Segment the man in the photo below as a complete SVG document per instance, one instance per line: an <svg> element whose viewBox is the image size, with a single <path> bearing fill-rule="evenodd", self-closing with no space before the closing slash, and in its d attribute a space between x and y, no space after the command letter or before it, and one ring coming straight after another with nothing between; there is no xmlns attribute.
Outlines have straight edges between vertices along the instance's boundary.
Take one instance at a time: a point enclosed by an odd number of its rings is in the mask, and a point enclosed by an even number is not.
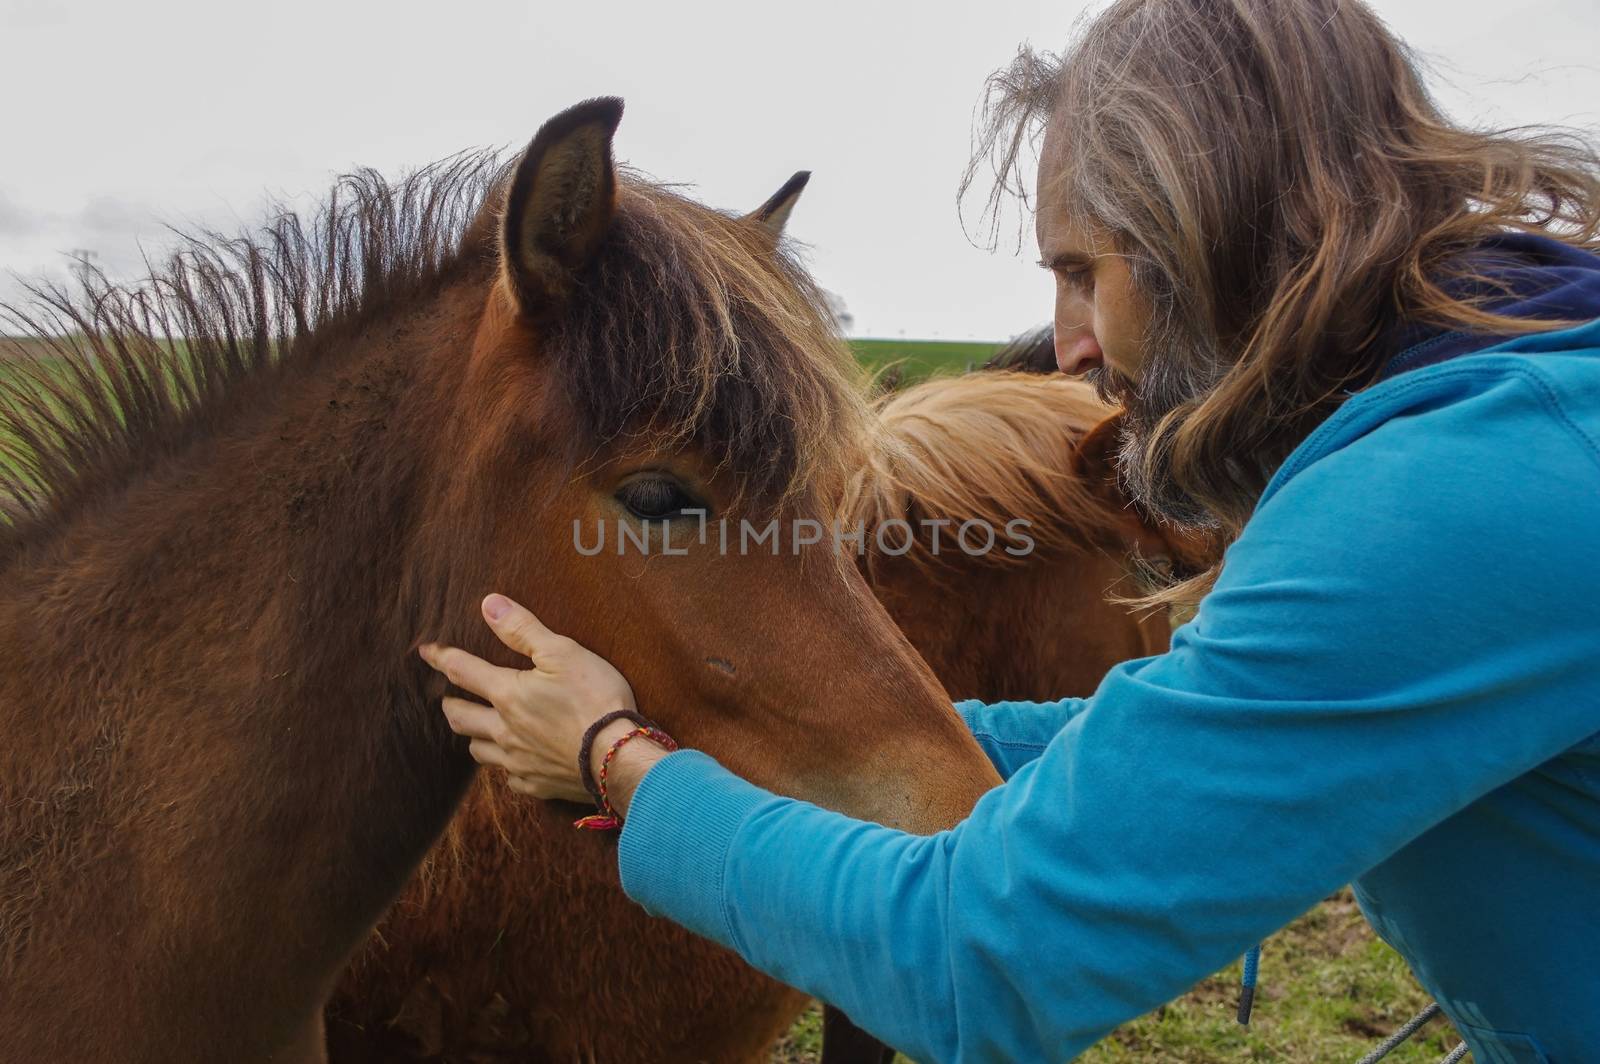
<svg viewBox="0 0 1600 1064"><path fill-rule="evenodd" d="M1164 594L1200 602L1167 654L1119 666L1090 699L959 707L1005 779L960 826L932 838L913 837L762 792L700 753L625 743L609 768L609 799L626 818L619 851L624 886L642 905L736 949L755 966L840 1006L863 1026L921 1061L1062 1059L1186 989L1347 881L1377 930L1402 953L1482 1061L1589 1061L1600 1044L1600 570L1591 561L1600 512L1600 163L1581 139L1465 130L1439 114L1403 48L1368 9L1351 0L1123 0L1095 20L1060 61L1028 54L995 80L990 138L1007 176L1033 128L1045 128L1036 199L1040 256L1056 281L1056 352L1063 371L1089 374L1127 410L1123 460L1128 481L1151 511L1229 541L1224 562ZM632 699L620 674L494 595L484 611L500 638L535 658L536 669L513 676L452 649L423 652L470 691L507 690L493 708L446 700L455 730L478 737L525 794L574 798L578 742L593 720ZM630 725L618 721L594 740L597 759Z"/></svg>

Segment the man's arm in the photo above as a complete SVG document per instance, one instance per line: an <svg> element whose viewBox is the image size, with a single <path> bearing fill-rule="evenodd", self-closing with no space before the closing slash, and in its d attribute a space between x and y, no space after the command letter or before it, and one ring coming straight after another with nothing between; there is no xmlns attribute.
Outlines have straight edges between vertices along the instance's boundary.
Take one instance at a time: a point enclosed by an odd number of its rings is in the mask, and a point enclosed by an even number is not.
<svg viewBox="0 0 1600 1064"><path fill-rule="evenodd" d="M1009 779L1019 768L1040 756L1051 741L1071 719L1089 706L1089 699L1069 698L1053 702L1007 701L986 704L975 699L956 703L955 707L1003 780Z"/></svg>
<svg viewBox="0 0 1600 1064"><path fill-rule="evenodd" d="M915 837L768 794L694 753L672 754L644 776L630 808L620 851L624 887L646 906L736 949L756 967L840 1006L865 1028L923 1061L1067 1059L1121 1023L1171 998L1453 813L1600 730L1593 648L1600 639L1599 581L1578 531L1600 527L1595 457L1538 405L1520 417L1469 409L1464 418L1399 418L1300 472L1263 503L1195 620L1177 631L1171 653L1119 666L1041 754L984 797L966 822L937 836ZM1541 455L1537 476L1515 454Z"/></svg>

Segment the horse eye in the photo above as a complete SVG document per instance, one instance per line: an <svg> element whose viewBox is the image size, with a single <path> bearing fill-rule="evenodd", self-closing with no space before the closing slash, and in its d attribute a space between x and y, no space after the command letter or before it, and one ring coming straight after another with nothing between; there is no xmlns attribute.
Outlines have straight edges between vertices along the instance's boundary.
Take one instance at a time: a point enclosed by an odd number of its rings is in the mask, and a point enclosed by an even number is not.
<svg viewBox="0 0 1600 1064"><path fill-rule="evenodd" d="M683 516L684 511L704 509L703 505L674 480L664 476L647 476L630 480L619 487L615 494L616 500L638 518L648 521L660 521Z"/></svg>

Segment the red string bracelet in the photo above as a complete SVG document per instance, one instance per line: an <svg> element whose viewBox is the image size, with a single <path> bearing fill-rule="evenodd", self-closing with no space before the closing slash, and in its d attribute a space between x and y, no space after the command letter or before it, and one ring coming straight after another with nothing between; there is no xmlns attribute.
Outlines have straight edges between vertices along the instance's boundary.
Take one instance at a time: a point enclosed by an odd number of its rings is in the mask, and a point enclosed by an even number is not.
<svg viewBox="0 0 1600 1064"><path fill-rule="evenodd" d="M618 720L627 720L641 727L656 727L655 723L630 709L619 709L604 714L589 725L581 738L577 761L578 774L581 782L596 806L601 806L601 795L592 770L592 749L599 732Z"/></svg>
<svg viewBox="0 0 1600 1064"><path fill-rule="evenodd" d="M624 745L635 738L644 737L670 753L678 749L678 744L662 730L649 722L644 722L621 736L612 743L603 758L597 780L591 789L600 813L585 816L574 822L574 827L586 830L612 830L622 827L622 817L610 803L607 790L608 773L611 762ZM627 714L627 719L643 720L632 714ZM591 743L585 742L584 746L587 750Z"/></svg>

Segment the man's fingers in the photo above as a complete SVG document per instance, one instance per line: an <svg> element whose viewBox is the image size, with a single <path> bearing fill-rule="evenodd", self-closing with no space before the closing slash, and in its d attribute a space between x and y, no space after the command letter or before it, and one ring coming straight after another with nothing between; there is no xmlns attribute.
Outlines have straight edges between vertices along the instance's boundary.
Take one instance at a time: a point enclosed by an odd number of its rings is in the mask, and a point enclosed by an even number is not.
<svg viewBox="0 0 1600 1064"><path fill-rule="evenodd" d="M542 652L547 654L564 639L546 627L533 613L504 595L492 594L483 599L482 611L491 628L505 645L526 655L537 664Z"/></svg>
<svg viewBox="0 0 1600 1064"><path fill-rule="evenodd" d="M465 736L495 742L503 733L503 721L496 709L458 698L447 697L442 700L442 706L452 731Z"/></svg>
<svg viewBox="0 0 1600 1064"><path fill-rule="evenodd" d="M503 702L510 691L519 671L499 667L458 648L427 644L419 648L420 655L434 668L445 675L452 683L494 703Z"/></svg>
<svg viewBox="0 0 1600 1064"><path fill-rule="evenodd" d="M505 779L505 785L511 790L519 794L547 800L560 800L586 806L590 805L591 798L575 784L563 785L548 778L538 778L530 776L520 776L508 773Z"/></svg>
<svg viewBox="0 0 1600 1064"><path fill-rule="evenodd" d="M474 760L480 764L489 767L507 768L509 761L508 753L497 744L492 741L484 739L474 739L469 745L469 751Z"/></svg>

